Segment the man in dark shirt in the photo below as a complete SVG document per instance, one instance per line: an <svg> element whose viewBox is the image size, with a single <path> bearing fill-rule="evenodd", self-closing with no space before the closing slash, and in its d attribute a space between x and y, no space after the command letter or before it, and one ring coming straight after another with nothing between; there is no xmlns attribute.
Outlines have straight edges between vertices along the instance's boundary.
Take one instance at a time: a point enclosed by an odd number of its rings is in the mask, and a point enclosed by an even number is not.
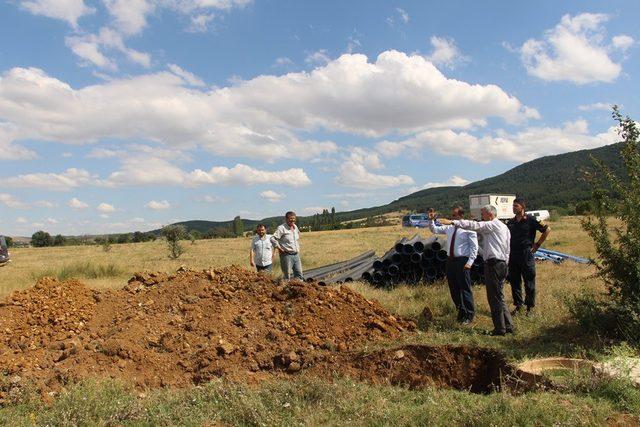
<svg viewBox="0 0 640 427"><path fill-rule="evenodd" d="M511 285L515 310L511 313L515 315L522 310L524 304L527 308L527 315L531 314L535 304L536 289L535 282L536 271L534 254L549 235L550 229L548 225L541 224L535 217L526 214L526 201L522 198L516 198L513 203L513 212L515 216L506 223L511 233L509 269L508 279ZM522 296L522 282L524 278L525 299ZM539 240L535 242L536 231L541 233Z"/></svg>

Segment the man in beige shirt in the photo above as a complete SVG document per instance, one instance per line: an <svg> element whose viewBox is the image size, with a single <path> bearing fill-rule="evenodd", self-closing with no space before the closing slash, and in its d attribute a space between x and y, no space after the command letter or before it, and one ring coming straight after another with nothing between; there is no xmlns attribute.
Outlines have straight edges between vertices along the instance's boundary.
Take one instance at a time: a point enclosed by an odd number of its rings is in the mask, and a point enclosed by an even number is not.
<svg viewBox="0 0 640 427"><path fill-rule="evenodd" d="M300 280L304 280L300 256L300 244L299 246L300 235L299 230L295 223L297 218L295 212L290 211L285 214L285 223L278 226L271 238L271 241L278 250L280 254L280 260L283 276L285 280L291 279L291 270L293 270L293 277Z"/></svg>

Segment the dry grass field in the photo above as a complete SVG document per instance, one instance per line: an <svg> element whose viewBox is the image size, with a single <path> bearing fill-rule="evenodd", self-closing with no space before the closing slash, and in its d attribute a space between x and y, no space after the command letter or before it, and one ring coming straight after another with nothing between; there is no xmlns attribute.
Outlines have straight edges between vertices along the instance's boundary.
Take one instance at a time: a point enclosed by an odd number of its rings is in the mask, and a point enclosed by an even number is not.
<svg viewBox="0 0 640 427"><path fill-rule="evenodd" d="M59 399L53 407L43 410L40 403L30 400L14 407L0 409L0 422L28 424L33 422L55 424L62 419L71 419L70 424L173 424L177 422L197 425L209 420L252 425L329 424L452 425L518 424L523 425L591 425L607 423L618 425L637 423L640 410L640 393L625 382L602 381L591 378L575 378L565 391L531 393L521 396L499 393L483 396L451 390L429 389L417 392L395 387L375 387L340 378L330 384L302 376L295 381L282 381L255 387L221 381L196 390L155 392L142 402L129 391L116 384L81 384ZM364 283L351 283L351 287L369 298L377 299L393 313L419 321L420 332L404 339L413 343L436 344L460 344L499 348L513 362L544 356L558 355L602 359L614 353L638 353L620 343L613 343L580 329L570 316L564 300L585 289L603 291L603 283L593 276L596 268L567 261L559 266L547 262L538 264L538 303L536 316L515 318L517 334L504 337L490 337L482 333L492 326L483 286L474 287L478 315L475 324L466 327L457 325L445 282L424 286L403 286L390 291L375 289ZM169 260L165 242L160 241L134 244L113 245L107 253L100 246L16 249L12 251L13 262L0 269L0 296L33 285L37 277L45 275L76 276L90 286L98 288L122 287L133 273L139 271L174 271L182 264L197 269L234 264L248 267L249 238L184 241L186 252L177 260ZM303 266L310 268L349 258L372 248L381 255L399 238L411 235L416 231L394 226L352 230L303 233ZM581 229L579 217L565 217L550 223L553 231L544 247L586 257L596 255L591 241ZM427 325L420 322L420 314L426 305L433 311L434 321ZM505 289L507 302L512 303L508 284ZM116 406L111 400L116 398L122 403Z"/></svg>

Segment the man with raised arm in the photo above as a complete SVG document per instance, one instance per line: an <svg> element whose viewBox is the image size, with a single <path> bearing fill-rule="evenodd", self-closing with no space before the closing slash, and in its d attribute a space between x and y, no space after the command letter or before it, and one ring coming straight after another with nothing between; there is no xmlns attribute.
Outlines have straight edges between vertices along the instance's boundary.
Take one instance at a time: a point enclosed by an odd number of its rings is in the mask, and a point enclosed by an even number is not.
<svg viewBox="0 0 640 427"><path fill-rule="evenodd" d="M453 225L435 225L436 212L432 208L428 212L430 230L435 234L447 235L446 249L448 254L446 265L446 275L451 297L458 312L457 320L464 325L471 323L475 315L475 309L473 295L471 287L471 268L478 254L478 240L475 232L462 229ZM450 215L454 219L463 219L464 211L461 206L454 206Z"/></svg>
<svg viewBox="0 0 640 427"><path fill-rule="evenodd" d="M511 316L504 300L503 288L508 269L507 265L510 253L510 233L508 228L504 223L497 219L497 211L495 207L490 205L485 205L481 210L481 222L459 219L455 220L439 219L440 223L444 225L453 225L462 229L474 231L483 236L481 249L484 262L485 285L494 328L489 334L496 336L503 336L507 333L514 333L514 327Z"/></svg>

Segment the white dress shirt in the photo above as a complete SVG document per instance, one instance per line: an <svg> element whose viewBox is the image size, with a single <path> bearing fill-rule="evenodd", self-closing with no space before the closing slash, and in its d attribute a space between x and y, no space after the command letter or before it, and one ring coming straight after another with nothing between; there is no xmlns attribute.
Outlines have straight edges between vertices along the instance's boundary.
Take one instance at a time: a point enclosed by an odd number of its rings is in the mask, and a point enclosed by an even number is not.
<svg viewBox="0 0 640 427"><path fill-rule="evenodd" d="M255 265L262 267L272 264L273 256L273 245L270 239L272 237L266 233L262 238L259 236L254 236L252 240L251 247L253 254L253 258Z"/></svg>
<svg viewBox="0 0 640 427"><path fill-rule="evenodd" d="M487 221L454 220L453 224L461 228L468 230L475 231L479 234L483 235L482 244L482 255L485 261L493 258L508 262L510 251L510 232L506 224L496 218L492 220Z"/></svg>
<svg viewBox="0 0 640 427"><path fill-rule="evenodd" d="M470 267L476 258L478 253L478 244L477 233L459 228L458 229L455 238L453 250L453 257L469 257L466 266ZM429 225L430 230L435 234L446 235L447 239L446 250L448 255L451 245L452 238L455 228L453 225L436 225L434 221L430 220Z"/></svg>
<svg viewBox="0 0 640 427"><path fill-rule="evenodd" d="M287 223L278 226L271 238L273 245L282 249L287 253L298 253L300 250L299 240L300 240L299 228L294 224L292 229Z"/></svg>

